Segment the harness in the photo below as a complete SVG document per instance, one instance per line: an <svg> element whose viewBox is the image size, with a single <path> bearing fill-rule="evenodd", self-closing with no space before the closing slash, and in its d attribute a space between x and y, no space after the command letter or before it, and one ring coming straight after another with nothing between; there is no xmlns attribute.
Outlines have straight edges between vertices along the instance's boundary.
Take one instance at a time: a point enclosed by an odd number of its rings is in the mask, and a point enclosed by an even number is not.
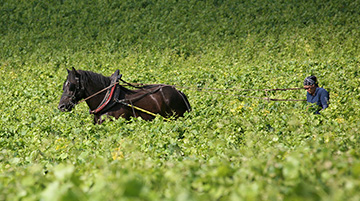
<svg viewBox="0 0 360 201"><path fill-rule="evenodd" d="M103 113L107 111L117 104L121 104L128 107L132 108L134 116L136 116L134 110L137 110L153 116L155 117L157 116L156 114L134 105L131 103L137 101L148 95L153 94L157 92L162 88L161 86L153 90L132 99L123 99L119 100L118 98L120 94L121 90L121 86L119 84L119 80L124 81L121 79L122 75L121 73L119 76L119 70L117 70L111 77L111 83L107 90L106 94L104 98L97 108L93 110L90 110L90 114L94 114ZM163 118L167 121L171 121L169 119L165 118ZM130 102L130 104L128 103L126 102Z"/></svg>
<svg viewBox="0 0 360 201"><path fill-rule="evenodd" d="M118 75L118 70L115 72L117 72L116 79L112 79L110 86L112 86L112 87L108 89L104 98L97 108L89 112L92 114L96 114L100 112L105 112L115 105L117 101L113 101L119 96L120 92L120 87L118 84L118 80L121 78L122 74Z"/></svg>

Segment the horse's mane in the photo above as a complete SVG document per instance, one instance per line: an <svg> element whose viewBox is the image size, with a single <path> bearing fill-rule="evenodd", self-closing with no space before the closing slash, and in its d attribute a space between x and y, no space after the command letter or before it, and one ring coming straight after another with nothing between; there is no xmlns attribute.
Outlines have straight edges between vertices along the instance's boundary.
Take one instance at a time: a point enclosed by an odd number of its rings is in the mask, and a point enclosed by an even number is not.
<svg viewBox="0 0 360 201"><path fill-rule="evenodd" d="M108 77L102 75L91 71L78 70L76 71L80 74L84 87L91 87L90 84L91 83L96 83L97 86L100 86L104 88L110 85L111 84L111 80L110 76ZM146 85L138 87L135 88L139 89L150 89L160 85L157 84L149 84L151 85ZM121 86L121 90L125 92L126 93L130 93L132 94L137 92L133 90L131 90L123 86ZM88 81L92 80L91 81L91 82Z"/></svg>
<svg viewBox="0 0 360 201"><path fill-rule="evenodd" d="M110 85L110 77L107 77L100 74L89 71L77 70L77 71L81 76L81 78L86 88L89 83L90 83L89 80L90 80L98 85L105 87L109 85Z"/></svg>
<svg viewBox="0 0 360 201"><path fill-rule="evenodd" d="M81 76L83 80L84 86L84 87L88 87L90 82L88 81L90 80L98 85L100 85L104 88L110 85L111 83L110 75L109 77L104 76L101 74L100 74L90 71L77 70L77 71ZM127 93L135 93L134 91L124 87L125 86L121 86L121 90Z"/></svg>

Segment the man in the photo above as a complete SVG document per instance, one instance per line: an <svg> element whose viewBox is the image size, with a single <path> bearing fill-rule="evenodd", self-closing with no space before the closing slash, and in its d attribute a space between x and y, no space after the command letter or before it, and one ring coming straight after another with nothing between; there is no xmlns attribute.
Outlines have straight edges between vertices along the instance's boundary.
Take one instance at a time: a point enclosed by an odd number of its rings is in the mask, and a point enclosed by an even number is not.
<svg viewBox="0 0 360 201"><path fill-rule="evenodd" d="M319 114L319 111L324 109L328 107L329 101L329 93L323 88L321 88L318 86L317 79L315 76L309 76L305 78L304 83L304 88L306 89L307 93L307 102L311 103L315 103L321 108L314 113Z"/></svg>

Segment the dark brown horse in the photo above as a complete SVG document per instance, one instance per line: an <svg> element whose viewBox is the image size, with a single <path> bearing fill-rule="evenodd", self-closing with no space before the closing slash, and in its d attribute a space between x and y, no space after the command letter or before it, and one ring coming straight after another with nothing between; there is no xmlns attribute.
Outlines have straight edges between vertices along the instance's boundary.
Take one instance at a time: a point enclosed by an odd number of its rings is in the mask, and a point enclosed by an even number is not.
<svg viewBox="0 0 360 201"><path fill-rule="evenodd" d="M71 111L80 100L86 99L86 102L90 109L90 113L94 114L94 124L100 124L105 120L100 116L105 115L112 116L116 118L122 117L129 120L131 116L136 117L140 117L146 120L151 120L155 118L155 114L159 114L166 118L174 116L175 118L183 116L184 113L191 110L190 105L185 94L180 91L176 90L174 86L158 84L142 86L135 90L128 89L118 84L118 80L122 78L118 74L118 69L110 78L96 73L88 71L77 70L73 67L72 70L68 70L67 80L63 83L63 93L61 97L58 109L62 111ZM98 94L93 95L106 88L110 88L109 89Z"/></svg>

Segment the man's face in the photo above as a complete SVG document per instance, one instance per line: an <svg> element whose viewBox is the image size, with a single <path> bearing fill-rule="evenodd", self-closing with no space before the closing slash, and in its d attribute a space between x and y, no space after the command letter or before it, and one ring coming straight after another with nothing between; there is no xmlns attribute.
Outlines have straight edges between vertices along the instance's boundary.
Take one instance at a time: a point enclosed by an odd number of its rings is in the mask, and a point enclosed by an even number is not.
<svg viewBox="0 0 360 201"><path fill-rule="evenodd" d="M314 95L316 90L316 89L315 85L304 85L304 87L306 90L306 91L312 95Z"/></svg>

